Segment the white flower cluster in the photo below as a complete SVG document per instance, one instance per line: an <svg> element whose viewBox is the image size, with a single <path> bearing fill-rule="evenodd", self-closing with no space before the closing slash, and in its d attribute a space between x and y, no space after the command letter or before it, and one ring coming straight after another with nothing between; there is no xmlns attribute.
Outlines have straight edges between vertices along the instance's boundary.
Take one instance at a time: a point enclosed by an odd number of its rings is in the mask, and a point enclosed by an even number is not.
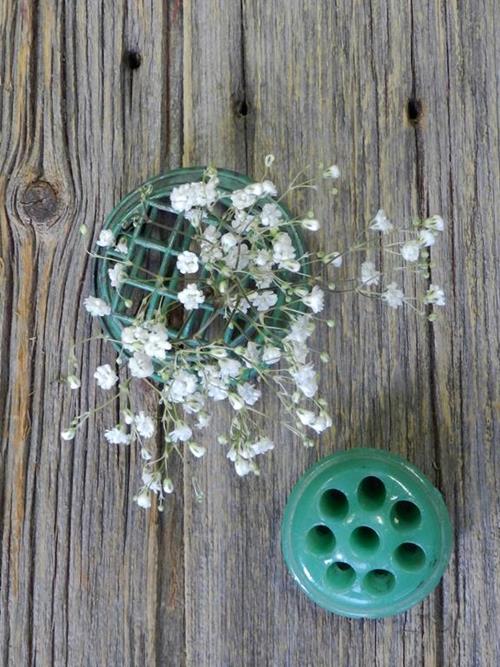
<svg viewBox="0 0 500 667"><path fill-rule="evenodd" d="M143 411L134 412L128 407L122 408L120 422L103 433L109 444L126 445L139 441L143 464L142 486L135 498L139 506L149 508L157 495L159 509L174 486L168 471L168 458L173 451L201 459L206 448L198 443L196 434L209 426L213 402L227 401L233 414L228 434L219 436L217 442L228 447L227 455L238 475L259 474L259 457L275 448L272 439L263 431L260 401L264 387L271 387L281 403L291 431L301 438L305 447L314 445L314 437L333 425L326 401L319 396L319 376L310 339L325 307L325 288L314 273L314 266L344 269L351 250L304 255L295 230L317 231L322 226L311 211L304 217L291 220L277 201L277 187L267 178L229 193L222 190L217 174L212 169L202 182L182 184L172 189L169 208L187 219L192 231L190 246L176 255L177 311L184 322L176 331L170 328L169 310L157 309L149 320L142 305L132 313L133 324L122 328L117 368L127 362L129 379L120 380L116 369L110 363L97 367L93 377L104 392L114 390L126 406L132 394L130 385L134 378L143 379L156 394L162 447L158 457L153 446L157 420ZM438 215L416 223L402 241L386 244L386 250L423 273L427 270L428 250L443 229L443 221ZM358 294L377 297L394 309L410 301L395 281L384 284L385 275L370 258L362 263L359 277L347 281ZM103 229L96 245L127 255L127 239ZM120 289L128 279L126 260L115 263L108 271L111 286L122 299ZM398 230L381 209L368 225L368 235L377 231L385 237ZM446 302L442 288L431 283L420 302L425 312ZM240 335L241 345L226 344L223 338L209 335L211 324L222 321L228 329ZM97 317L112 315L109 303L91 295L83 301L88 312ZM193 318L205 323L194 331L198 344L190 344L180 333ZM91 414L86 412L61 433L64 439L74 439L77 428ZM318 181L339 179L340 171L335 164L320 171ZM65 379L73 390L81 385L74 372ZM275 157L266 156L266 175ZM324 363L329 358L326 352L319 355ZM352 251L360 250L359 242Z"/></svg>

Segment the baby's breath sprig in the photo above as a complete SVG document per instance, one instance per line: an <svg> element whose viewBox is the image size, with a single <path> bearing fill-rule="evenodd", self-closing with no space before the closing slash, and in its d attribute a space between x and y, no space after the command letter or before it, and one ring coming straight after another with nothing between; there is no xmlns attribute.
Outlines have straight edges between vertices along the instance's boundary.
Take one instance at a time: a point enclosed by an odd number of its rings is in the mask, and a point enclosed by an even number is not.
<svg viewBox="0 0 500 667"><path fill-rule="evenodd" d="M276 158L267 155L263 179L229 193L220 189L217 169L208 167L201 180L173 187L168 202L154 203L157 208L183 217L194 232L176 254L175 264L181 280L175 282L176 302L165 305L162 298L151 313L150 295L135 304L121 291L132 273L141 268L145 283L169 288L169 280L147 267L137 267L128 256L129 238L125 233L117 238L111 229L103 229L97 240L97 254L111 250L114 260L108 271L109 285L130 313L131 324L122 327L116 364L104 364L95 368L94 377L101 390L115 393L99 407L74 418L60 436L72 441L82 423L98 410L118 399L122 405L119 422L103 432L110 445L138 445L142 462L142 484L134 498L140 507L149 508L155 496L160 510L175 487L168 468L171 455L203 457L206 449L197 442L196 434L210 426L212 402L228 401L232 414L228 432L213 439L223 446L238 475L259 474L259 458L275 446L261 425L266 414L259 407L263 389L273 391L282 405L285 427L307 447L314 445L313 436L327 430L332 423L326 400L318 396L318 376L314 360L329 363L328 352L314 349L310 342L318 322L333 328L333 319L322 319L327 291L339 295L348 292L380 300L394 310L406 305L432 320L435 307L445 305L444 290L429 281L429 251L443 230L444 223L439 215L414 221L410 227L398 229L381 208L347 249L334 248L312 254L299 250L291 235L294 228L314 233L322 226L312 211L290 220L280 203L287 194L298 190L317 189L340 178L339 167L319 165L316 176L307 178L304 170L293 179L281 197L270 177ZM129 408L132 382L147 382L157 399L158 417ZM153 191L148 185L139 192L142 215L135 216L130 225L134 230L144 225L159 226L149 213ZM406 295L395 278L404 270L422 277L426 287L415 300ZM111 304L90 294L84 301L85 308L94 318L112 315ZM72 348L66 380L71 389L79 389L76 355ZM374 258L383 253L399 260L391 272L378 268ZM170 318L178 313L184 321L176 332L169 328ZM225 334L229 330L242 338L238 345L227 344ZM117 369L126 363L130 377L121 381ZM341 278L346 267L355 266L355 275ZM213 327L222 321L224 330L210 336ZM192 481L197 499L203 496L196 481ZM212 314L203 315L206 303L212 305ZM357 255L362 254L362 262L358 268Z"/></svg>

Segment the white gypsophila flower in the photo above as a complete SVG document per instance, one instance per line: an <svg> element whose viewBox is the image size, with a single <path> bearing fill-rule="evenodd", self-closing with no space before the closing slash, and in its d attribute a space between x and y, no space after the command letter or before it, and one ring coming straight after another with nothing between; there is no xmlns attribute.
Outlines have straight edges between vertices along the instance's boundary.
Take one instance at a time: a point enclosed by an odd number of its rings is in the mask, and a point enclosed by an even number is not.
<svg viewBox="0 0 500 667"><path fill-rule="evenodd" d="M242 398L236 394L230 392L228 395L228 400L232 408L237 411L242 409L243 408L245 404Z"/></svg>
<svg viewBox="0 0 500 667"><path fill-rule="evenodd" d="M86 309L92 317L101 316L105 316L110 315L111 311L111 307L103 299L91 296L88 296L84 301L84 305Z"/></svg>
<svg viewBox="0 0 500 667"><path fill-rule="evenodd" d="M281 352L280 348L271 345L267 345L263 348L262 357L262 361L268 365L272 365L280 361L281 357Z"/></svg>
<svg viewBox="0 0 500 667"><path fill-rule="evenodd" d="M296 256L292 241L288 233L284 232L280 232L276 237L273 243L273 260L278 263L281 268L283 262L287 260L294 260Z"/></svg>
<svg viewBox="0 0 500 667"><path fill-rule="evenodd" d="M226 309L225 318L230 317L231 311L235 310L241 313L246 314L250 308L250 304L245 296L241 295L234 295L228 294L226 297Z"/></svg>
<svg viewBox="0 0 500 667"><path fill-rule="evenodd" d="M183 305L186 310L194 310L198 309L201 304L205 301L205 297L202 291L194 284L190 284L180 292L178 294L178 299Z"/></svg>
<svg viewBox="0 0 500 667"><path fill-rule="evenodd" d="M288 259L282 261L279 266L282 268L286 269L291 272L295 273L299 272L301 267L299 260Z"/></svg>
<svg viewBox="0 0 500 667"><path fill-rule="evenodd" d="M115 251L121 254L127 254L128 250L127 240L125 237L121 237L115 247Z"/></svg>
<svg viewBox="0 0 500 667"><path fill-rule="evenodd" d="M131 437L121 426L116 426L111 429L106 430L104 436L107 441L111 444L125 444L125 445L130 443Z"/></svg>
<svg viewBox="0 0 500 667"><path fill-rule="evenodd" d="M101 231L99 236L96 242L97 245L101 247L108 247L113 246L115 242L115 238L113 232L110 230L105 229Z"/></svg>
<svg viewBox="0 0 500 667"><path fill-rule="evenodd" d="M205 398L201 392L195 392L184 400L182 407L184 411L188 414L198 414L204 408L205 404Z"/></svg>
<svg viewBox="0 0 500 667"><path fill-rule="evenodd" d="M169 494L173 493L174 489L174 485L171 479L169 478L164 478L162 486L164 493Z"/></svg>
<svg viewBox="0 0 500 667"><path fill-rule="evenodd" d="M430 230L438 232L442 232L444 229L444 221L442 217L438 215L435 215L423 221L423 227Z"/></svg>
<svg viewBox="0 0 500 667"><path fill-rule="evenodd" d="M401 250L401 255L405 261L412 262L418 261L420 253L420 243L416 240L409 240L402 245Z"/></svg>
<svg viewBox="0 0 500 667"><path fill-rule="evenodd" d="M95 378L99 387L105 390L111 389L118 381L118 377L109 364L104 364L104 365L97 367L93 377Z"/></svg>
<svg viewBox="0 0 500 667"><path fill-rule="evenodd" d="M70 388L70 389L75 390L81 387L81 381L77 376L73 375L70 375L66 377L66 382Z"/></svg>
<svg viewBox="0 0 500 667"><path fill-rule="evenodd" d="M443 306L446 304L444 291L437 285L431 284L429 288L426 292L424 299L424 303L428 305Z"/></svg>
<svg viewBox="0 0 500 667"><path fill-rule="evenodd" d="M324 293L322 289L317 285L315 285L309 294L305 295L302 299L302 302L308 307L316 314L322 311L324 307Z"/></svg>
<svg viewBox="0 0 500 667"><path fill-rule="evenodd" d="M228 233L223 234L220 240L221 245L224 253L228 253L231 249L237 246L240 240L238 236L231 232L226 232Z"/></svg>
<svg viewBox="0 0 500 667"><path fill-rule="evenodd" d="M326 169L323 173L323 178L327 179L328 178L334 180L338 179L340 177L341 173L339 167L336 165L332 165Z"/></svg>
<svg viewBox="0 0 500 667"><path fill-rule="evenodd" d="M142 350L148 337L148 333L146 329L141 326L129 326L123 328L121 332L121 341L124 349L132 352Z"/></svg>
<svg viewBox="0 0 500 667"><path fill-rule="evenodd" d="M140 455L142 460L146 461L150 461L153 458L151 452L145 448L143 446L140 451Z"/></svg>
<svg viewBox="0 0 500 667"><path fill-rule="evenodd" d="M242 398L247 405L254 405L258 401L261 396L261 391L255 388L251 383L247 382L237 386L237 391L238 395Z"/></svg>
<svg viewBox="0 0 500 667"><path fill-rule="evenodd" d="M195 426L198 430L201 430L205 428L210 423L211 419L211 415L208 414L204 412L200 412L197 416L197 420Z"/></svg>
<svg viewBox="0 0 500 667"><path fill-rule="evenodd" d="M134 416L130 409L126 408L122 411L123 419L125 423L125 424L130 425L134 423Z"/></svg>
<svg viewBox="0 0 500 667"><path fill-rule="evenodd" d="M303 228L314 232L319 230L321 226L321 224L318 219L312 218L308 218L301 220L300 224Z"/></svg>
<svg viewBox="0 0 500 667"><path fill-rule="evenodd" d="M242 354L245 360L247 367L253 367L257 366L260 362L261 358L261 349L259 345L252 341L248 341L247 345Z"/></svg>
<svg viewBox="0 0 500 667"><path fill-rule="evenodd" d="M201 377L202 383L209 397L216 401L227 399L229 393L227 384L228 378L221 378L218 367L210 366L205 366L201 372Z"/></svg>
<svg viewBox="0 0 500 667"><path fill-rule="evenodd" d="M279 226L282 220L283 213L281 209L275 204L265 204L262 209L260 216L261 220L261 224L265 227L273 228Z"/></svg>
<svg viewBox="0 0 500 667"><path fill-rule="evenodd" d="M274 445L273 441L266 437L264 437L256 442L250 445L250 448L255 455L263 454L273 449Z"/></svg>
<svg viewBox="0 0 500 667"><path fill-rule="evenodd" d="M166 359L166 351L170 350L172 346L168 339L168 332L165 326L160 323L153 323L145 322L143 326L147 334L143 341L143 352L149 356L162 360Z"/></svg>
<svg viewBox="0 0 500 667"><path fill-rule="evenodd" d="M312 320L310 315L301 315L290 323L288 336L284 337L286 341L292 341L298 343L304 343L314 331L314 323Z"/></svg>
<svg viewBox="0 0 500 667"><path fill-rule="evenodd" d="M274 183L269 180L265 180L258 184L261 188L263 194L270 197L276 197L278 193L278 191Z"/></svg>
<svg viewBox="0 0 500 667"><path fill-rule="evenodd" d="M194 208L184 213L184 218L189 221L191 225L195 228L199 228L201 224L207 217L207 212L203 209Z"/></svg>
<svg viewBox="0 0 500 667"><path fill-rule="evenodd" d="M270 168L273 164L275 160L275 156L272 154L267 154L264 159L264 163L266 168Z"/></svg>
<svg viewBox="0 0 500 667"><path fill-rule="evenodd" d="M187 274L196 273L199 268L199 263L198 258L196 254L190 251L183 251L178 255L176 265L181 274Z"/></svg>
<svg viewBox="0 0 500 667"><path fill-rule="evenodd" d="M259 249L255 255L252 259L252 263L256 266L267 270L271 269L273 260L271 251L268 249Z"/></svg>
<svg viewBox="0 0 500 667"><path fill-rule="evenodd" d="M237 210L232 221L231 220L231 225L235 232L242 234L248 231L254 220L254 216L250 214L243 210Z"/></svg>
<svg viewBox="0 0 500 667"><path fill-rule="evenodd" d="M170 432L169 436L173 443L180 442L187 442L192 436L192 430L185 422L180 422L176 424L175 429Z"/></svg>
<svg viewBox="0 0 500 667"><path fill-rule="evenodd" d="M151 495L148 489L145 489L139 493L135 498L135 500L138 506L144 509L150 509L152 504L151 499Z"/></svg>
<svg viewBox="0 0 500 667"><path fill-rule="evenodd" d="M242 189L233 191L230 197L233 207L238 210L241 210L249 208L254 205L257 200L259 195L253 193L246 188Z"/></svg>
<svg viewBox="0 0 500 667"><path fill-rule="evenodd" d="M119 288L127 278L127 273L125 268L123 264L117 263L114 266L108 269L108 275L110 279L111 286L115 288Z"/></svg>
<svg viewBox="0 0 500 667"><path fill-rule="evenodd" d="M250 260L249 249L247 245L243 243L239 245L231 248L225 256L224 261L227 266L232 269L243 270L248 266Z"/></svg>
<svg viewBox="0 0 500 667"><path fill-rule="evenodd" d="M390 307L395 309L399 307L404 304L404 295L403 291L399 288L395 282L389 284L384 292L381 297Z"/></svg>
<svg viewBox="0 0 500 667"><path fill-rule="evenodd" d="M76 429L74 428L70 428L63 430L61 433L61 438L66 441L70 441L74 439L76 434Z"/></svg>
<svg viewBox="0 0 500 667"><path fill-rule="evenodd" d="M205 447L195 443L189 443L188 447L191 454L197 458L200 458L204 456L206 452L206 448Z"/></svg>
<svg viewBox="0 0 500 667"><path fill-rule="evenodd" d="M220 369L220 374L222 378L236 378L240 374L242 366L240 362L235 359L223 359L218 361Z"/></svg>
<svg viewBox="0 0 500 667"><path fill-rule="evenodd" d="M328 428L332 426L332 420L330 416L325 412L321 411L319 415L314 418L308 425L311 428L317 433L319 434Z"/></svg>
<svg viewBox="0 0 500 667"><path fill-rule="evenodd" d="M393 229L393 225L387 217L383 209L378 209L377 213L371 222L369 228L376 231L379 231L384 234L392 230Z"/></svg>
<svg viewBox="0 0 500 667"><path fill-rule="evenodd" d="M161 475L157 472L152 472L146 467L144 467L142 473L142 481L151 492L157 493L161 492L162 486L161 479Z"/></svg>
<svg viewBox="0 0 500 667"><path fill-rule="evenodd" d="M154 369L152 361L150 357L143 352L138 351L134 353L132 357L129 360L128 365L132 376L139 378L145 378L150 376L154 374Z"/></svg>
<svg viewBox="0 0 500 667"><path fill-rule="evenodd" d="M381 273L376 270L373 262L369 261L364 261L361 266L361 282L362 286L368 287L378 285Z"/></svg>
<svg viewBox="0 0 500 667"><path fill-rule="evenodd" d="M251 462L239 456L234 461L235 470L238 476L243 477L250 473L252 471Z"/></svg>
<svg viewBox="0 0 500 667"><path fill-rule="evenodd" d="M307 426L314 422L316 416L314 412L310 410L299 408L297 411L297 415L299 419L302 424Z"/></svg>
<svg viewBox="0 0 500 667"><path fill-rule="evenodd" d="M435 244L436 238L435 234L431 230L423 229L419 231L418 237L418 241L421 246L429 247Z"/></svg>
<svg viewBox="0 0 500 667"><path fill-rule="evenodd" d="M207 183L199 182L184 184L173 188L170 198L172 209L177 212L188 212L193 208L211 208L217 199L218 195L217 188L218 182L218 178L211 178Z"/></svg>
<svg viewBox="0 0 500 667"><path fill-rule="evenodd" d="M334 252L330 254L332 258L330 264L336 268L340 268L342 266L343 258L342 254L338 252Z"/></svg>
<svg viewBox="0 0 500 667"><path fill-rule="evenodd" d="M141 411L135 416L134 421L135 427L139 435L147 439L152 437L155 432L155 425L153 419L142 411Z"/></svg>
<svg viewBox="0 0 500 667"><path fill-rule="evenodd" d="M311 398L316 394L318 387L317 378L317 374L312 364L308 364L299 368L298 370L290 372L295 382L297 387L307 398Z"/></svg>
<svg viewBox="0 0 500 667"><path fill-rule="evenodd" d="M197 388L198 382L197 378L191 373L186 370L180 370L173 374L171 384L168 386L167 391L168 398L173 402L182 402L195 393Z"/></svg>
<svg viewBox="0 0 500 667"><path fill-rule="evenodd" d="M259 312L265 312L275 305L277 303L278 297L273 291L269 290L265 290L261 292L252 292L248 294L248 299L257 310Z"/></svg>

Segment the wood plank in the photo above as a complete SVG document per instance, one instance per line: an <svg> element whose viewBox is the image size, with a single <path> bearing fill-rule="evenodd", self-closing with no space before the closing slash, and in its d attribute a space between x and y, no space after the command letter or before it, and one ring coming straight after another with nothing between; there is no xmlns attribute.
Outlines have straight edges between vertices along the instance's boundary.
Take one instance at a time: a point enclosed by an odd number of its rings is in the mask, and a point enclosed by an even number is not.
<svg viewBox="0 0 500 667"><path fill-rule="evenodd" d="M230 477L221 452L212 452L199 476L207 497L200 509L189 498L187 463L185 504L189 531L186 543L186 619L188 663L199 665L431 665L476 664L483 649L485 665L494 665L494 648L487 644L488 631L482 631L488 612L481 602L486 563L482 548L493 554L494 539L481 538L479 528L463 538L464 507L457 506L456 485L465 483L468 467L451 480L447 471L472 458L465 438L449 440L448 433L464 433L460 381L473 358L448 359L455 335L449 320L432 327L409 314L395 316L377 305L332 299L328 308L339 324L331 334L318 334L318 343L332 352L334 366L323 374L323 389L333 410L335 427L314 452L301 451L274 419L274 438L279 445L264 467L262 478L242 482ZM323 242L347 243L381 204L395 220L410 220L412 215L442 211L451 222L440 255L444 260L434 275L443 283L462 266L463 253L454 235L465 233L460 211L450 211L450 198L466 176L463 162L446 152L446 114L415 127L408 119L408 99L421 97L425 108L447 108L449 75L442 64L446 47L464 61L469 52L450 31L477 23L476 10L464 19L456 5L431 9L398 3L255 2L242 4L243 44L234 43L239 8L211 2L214 14L208 17L203 3L190 3L190 35L199 52L185 76L188 96L189 157L195 162L218 158L230 166L246 163L248 172L258 176L263 155L271 151L277 155L281 174L295 171L309 163L338 161L345 176L336 215L324 198L314 210L325 223ZM280 516L293 482L318 456L363 443L406 455L443 489L456 525L457 552L463 574L475 557L474 577L453 593L455 564L435 593L408 613L383 621L350 621L327 614L308 602L292 583L283 566L278 542ZM234 80L244 82L243 94L249 110L243 128L245 140L235 141L240 121L229 113ZM470 137L474 137L474 121L464 121L467 110L459 104L461 82L454 80L455 109ZM464 278L449 291L453 312L463 310ZM491 446L475 438L476 461L494 463ZM494 39L482 47L482 66L495 63ZM492 161L495 156L495 133L483 132L483 147ZM495 505L495 472L479 497ZM474 639L467 635L463 607L466 594L475 601L467 617ZM496 376L490 368L488 387L480 397L490 401ZM276 403L266 396L266 411L279 417ZM470 416L482 406L472 395L468 410ZM490 194L484 202L484 225L493 200ZM485 120L487 129L496 122L492 106ZM495 309L484 315L495 332ZM485 329L475 318L478 346ZM493 29L491 5L482 18ZM453 315L453 322L461 332L466 321ZM469 182L471 212L478 207ZM472 501L477 518L485 505ZM494 299L491 279L484 298ZM218 414L216 425L221 428L227 417ZM494 226L490 220L487 232L494 241ZM221 40L220 29L226 29L230 39ZM495 95L493 76L487 89ZM450 629L461 627L459 640ZM308 199L291 203L308 207Z"/></svg>
<svg viewBox="0 0 500 667"><path fill-rule="evenodd" d="M77 3L59 1L0 4L0 26L5 47L0 74L2 95L1 194L2 319L1 324L1 397L7 417L2 425L1 603L0 650L2 664L70 665L165 664L169 656L176 655L176 664L182 664L184 631L182 545L182 498L170 506L164 517L140 512L130 501L140 476L136 453L107 447L101 428L115 417L113 408L93 419L72 444L60 441L59 433L76 410L91 409L102 401L92 376L94 367L112 356L99 342L77 352L83 378L82 390L71 398L58 380L65 370L71 341L90 335L90 327L80 303L91 288L92 270L86 251L105 214L121 196L149 176L179 162L180 129L178 52L182 14L161 2ZM132 71L125 56L129 49L141 51L142 64ZM91 232L83 241L78 230L84 222Z"/></svg>

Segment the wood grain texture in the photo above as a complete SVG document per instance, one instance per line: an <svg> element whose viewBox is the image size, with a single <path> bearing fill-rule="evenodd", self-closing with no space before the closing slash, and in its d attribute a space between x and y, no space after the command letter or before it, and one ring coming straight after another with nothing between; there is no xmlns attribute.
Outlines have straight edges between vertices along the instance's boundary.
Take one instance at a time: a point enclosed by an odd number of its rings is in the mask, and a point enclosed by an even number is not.
<svg viewBox="0 0 500 667"><path fill-rule="evenodd" d="M499 515L499 237L500 184L499 113L500 11L496 0L461 1L247 0L20 1L0 3L0 38L5 56L0 62L0 435L0 662L5 665L187 665L191 667L386 667L495 667L500 660L497 620L500 614ZM178 492L163 515L141 513L131 502L138 475L137 453L107 447L99 434L117 410L115 406L93 420L73 443L60 443L59 432L76 409L93 408L101 400L92 380L93 369L111 356L98 342L78 351L84 385L78 397L71 398L59 383L72 341L90 335L90 325L80 306L92 283L92 263L85 253L112 204L149 176L174 166L211 163L260 176L264 154L275 153L279 186L306 164L337 161L344 174L335 206L321 196L313 206L324 225L319 243L344 247L380 205L395 219L440 212L448 223L441 244L432 250L432 281L445 285L450 304L436 326L351 298L329 300L328 313L338 321L335 330L318 331L315 342L331 352L333 363L322 371L322 391L330 403L335 425L314 450L303 450L280 425L279 406L272 396L265 396L269 427L278 446L263 465L261 478L238 480L212 435L204 442L211 450L203 462L186 461L173 472ZM315 608L299 591L285 570L279 548L279 525L284 504L296 479L320 456L364 443L402 454L420 467L443 492L454 523L455 549L442 584L427 600L405 614L383 621L350 621ZM213 432L227 425L227 412L217 407ZM288 202L299 211L314 203L303 195ZM206 495L201 504L193 500L193 477ZM128 52L141 53L140 67L131 70ZM84 222L91 232L83 241L77 230Z"/></svg>

